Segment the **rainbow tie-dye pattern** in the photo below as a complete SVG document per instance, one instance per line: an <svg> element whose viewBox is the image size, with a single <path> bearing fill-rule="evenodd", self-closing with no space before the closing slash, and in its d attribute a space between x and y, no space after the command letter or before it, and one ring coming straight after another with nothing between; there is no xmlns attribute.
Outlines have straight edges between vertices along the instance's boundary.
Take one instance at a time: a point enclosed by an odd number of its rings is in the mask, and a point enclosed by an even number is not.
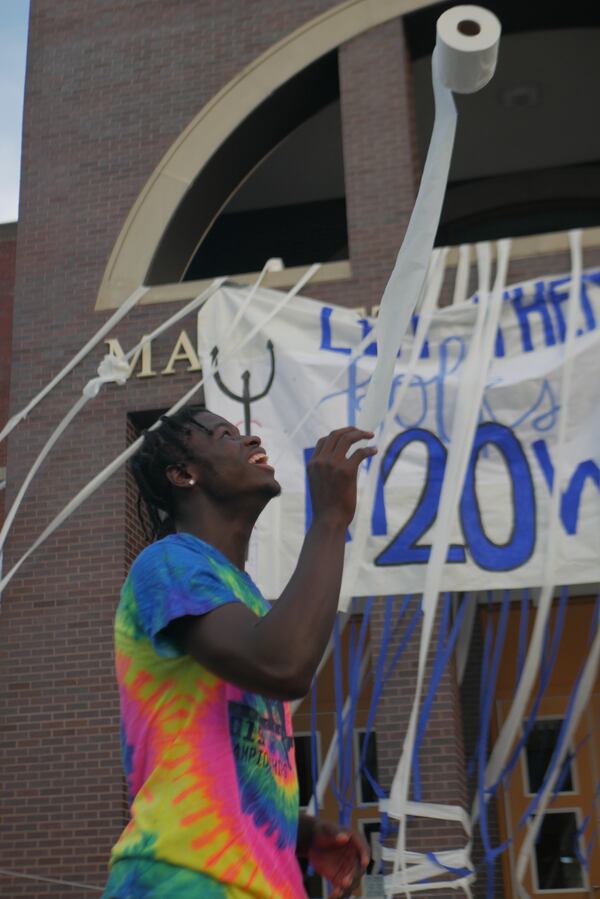
<svg viewBox="0 0 600 899"><path fill-rule="evenodd" d="M247 692L221 680L179 650L163 633L170 621L184 615L202 615L229 602L242 602L260 617L270 609L251 579L228 561L220 552L192 535L176 534L150 545L136 560L123 588L115 622L116 668L120 692L122 756L129 789L131 820L111 853L112 871L105 897L203 896L297 899L306 897L295 852L298 817L298 792L290 713L288 705ZM171 889L181 881L181 893L158 885L172 875ZM152 893L143 884L154 883Z"/></svg>

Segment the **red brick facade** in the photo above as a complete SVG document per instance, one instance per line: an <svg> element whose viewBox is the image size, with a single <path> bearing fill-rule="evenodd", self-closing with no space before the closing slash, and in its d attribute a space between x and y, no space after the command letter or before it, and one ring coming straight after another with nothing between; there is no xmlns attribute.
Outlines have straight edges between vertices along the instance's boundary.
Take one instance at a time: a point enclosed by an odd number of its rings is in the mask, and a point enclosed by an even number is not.
<svg viewBox="0 0 600 899"><path fill-rule="evenodd" d="M8 417L11 361L12 321L14 294L16 254L16 224L11 224L0 225L0 422L4 423ZM0 444L0 482L4 480L6 463L6 444ZM0 522L3 518L4 500L3 491L0 495Z"/></svg>
<svg viewBox="0 0 600 899"><path fill-rule="evenodd" d="M133 0L108 3L104 0L32 0L24 123L23 165L14 304L10 412L20 409L106 319L93 308L105 265L128 212L159 160L198 111L231 78L276 41L336 3L332 0ZM132 505L125 472L121 470L25 564L2 598L0 653L2 809L0 819L0 867L95 885L103 884L109 851L123 825L123 799L118 736L118 703L112 661L112 622L119 591L138 533L126 511ZM314 287L310 294L325 300L368 307L378 301L405 229L418 184L410 76L401 20L395 20L342 45L339 56L346 186L352 281ZM6 571L69 498L128 444L131 434L127 413L167 407L190 385L189 375L175 375L108 389L83 412L44 465L16 521L2 566ZM460 705L453 672L449 672L439 693L424 753L425 799L457 803L465 799ZM8 441L8 502L13 496L53 427L75 401L100 360L100 347L38 407ZM391 778L408 712L406 683L415 660L408 657L388 688L380 713L379 741L384 780ZM0 239L0 419L5 420L10 305L14 241ZM9 899L80 899L91 894L75 888L0 878L0 896ZM167 315L165 305L140 308L118 327L122 346L129 346ZM565 270L569 261L547 259L512 265L511 278ZM382 615L377 612L373 638L379 643ZM432 844L447 836L431 829Z"/></svg>

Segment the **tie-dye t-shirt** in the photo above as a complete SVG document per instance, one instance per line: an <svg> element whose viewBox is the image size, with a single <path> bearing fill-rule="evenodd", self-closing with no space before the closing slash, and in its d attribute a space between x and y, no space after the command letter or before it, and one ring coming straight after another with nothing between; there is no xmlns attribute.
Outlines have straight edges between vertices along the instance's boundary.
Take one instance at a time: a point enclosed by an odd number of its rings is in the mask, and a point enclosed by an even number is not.
<svg viewBox="0 0 600 899"><path fill-rule="evenodd" d="M183 869L182 876L199 880L193 895L293 899L306 896L295 852L298 817L298 792L290 712L287 704L247 692L218 678L172 644L163 631L170 621L185 615L203 615L226 603L242 602L259 617L270 609L251 579L214 548L190 534L176 534L150 545L135 561L123 588L115 622L116 666L120 692L122 757L128 784L131 820L111 853L112 872L135 877L135 865L150 878L149 863L168 870ZM111 875L109 885L120 879Z"/></svg>

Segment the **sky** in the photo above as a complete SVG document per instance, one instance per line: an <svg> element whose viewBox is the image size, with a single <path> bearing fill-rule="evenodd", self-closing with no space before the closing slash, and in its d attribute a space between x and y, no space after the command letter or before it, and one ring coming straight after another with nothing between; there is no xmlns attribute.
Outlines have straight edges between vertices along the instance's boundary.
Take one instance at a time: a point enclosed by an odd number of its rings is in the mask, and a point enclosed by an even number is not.
<svg viewBox="0 0 600 899"><path fill-rule="evenodd" d="M16 221L18 216L18 204L20 169L22 120L29 0L0 0L0 223Z"/></svg>

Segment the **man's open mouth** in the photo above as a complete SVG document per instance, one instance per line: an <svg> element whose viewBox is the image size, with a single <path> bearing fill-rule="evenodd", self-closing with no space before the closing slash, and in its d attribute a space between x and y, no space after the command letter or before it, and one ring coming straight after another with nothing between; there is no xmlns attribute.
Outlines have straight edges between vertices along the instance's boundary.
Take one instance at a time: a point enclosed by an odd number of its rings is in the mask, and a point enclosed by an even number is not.
<svg viewBox="0 0 600 899"><path fill-rule="evenodd" d="M250 456L248 460L249 464L256 465L260 467L264 467L268 468L272 470L272 467L268 463L268 457L264 451L257 451Z"/></svg>

